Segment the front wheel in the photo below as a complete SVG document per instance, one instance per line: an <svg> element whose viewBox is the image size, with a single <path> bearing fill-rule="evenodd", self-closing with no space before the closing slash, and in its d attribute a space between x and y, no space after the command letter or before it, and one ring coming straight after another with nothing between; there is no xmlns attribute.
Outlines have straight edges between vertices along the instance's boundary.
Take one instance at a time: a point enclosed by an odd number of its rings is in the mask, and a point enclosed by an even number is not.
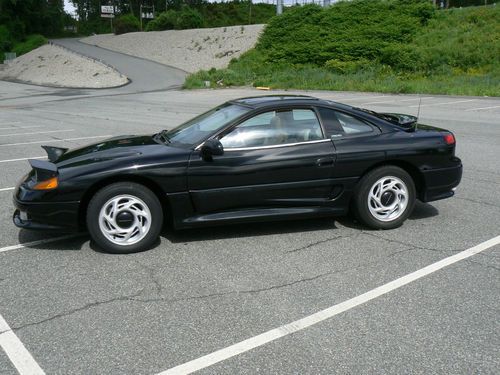
<svg viewBox="0 0 500 375"><path fill-rule="evenodd" d="M411 213L414 207L416 198L416 191L414 183L411 177L407 172L400 168L395 166L382 166L371 171L364 176L359 183L354 195L354 208L357 218L366 225L374 229L392 229L400 226L408 217Z"/></svg>
<svg viewBox="0 0 500 375"><path fill-rule="evenodd" d="M161 205L157 197L152 191L140 184L129 182L122 182L109 185L98 191L90 201L87 211L87 227L94 242L107 252L124 254L136 252L148 249L155 243L161 231L163 222L163 214Z"/></svg>

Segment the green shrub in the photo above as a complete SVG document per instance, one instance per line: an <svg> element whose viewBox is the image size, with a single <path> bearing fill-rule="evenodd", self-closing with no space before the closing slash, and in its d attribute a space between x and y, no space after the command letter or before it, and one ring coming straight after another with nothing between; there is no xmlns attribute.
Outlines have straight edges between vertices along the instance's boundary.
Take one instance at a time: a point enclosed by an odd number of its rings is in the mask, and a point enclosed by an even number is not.
<svg viewBox="0 0 500 375"><path fill-rule="evenodd" d="M203 18L200 12L190 7L185 6L182 9L177 11L172 9L162 13L155 19L149 22L146 27L146 31L156 31L176 29L186 29L199 28L203 26Z"/></svg>
<svg viewBox="0 0 500 375"><path fill-rule="evenodd" d="M132 14L126 14L116 18L114 25L115 31L114 31L116 35L132 32L136 32L140 30L140 21Z"/></svg>
<svg viewBox="0 0 500 375"><path fill-rule="evenodd" d="M29 35L24 41L15 44L12 50L18 56L22 55L47 43L47 39L43 36L38 34L33 34L35 35Z"/></svg>
<svg viewBox="0 0 500 375"><path fill-rule="evenodd" d="M0 53L4 52L8 52L12 49L13 45L13 41L11 37L10 33L6 26L2 25L0 25Z"/></svg>
<svg viewBox="0 0 500 375"><path fill-rule="evenodd" d="M340 2L328 8L323 8L317 5L308 5L301 7L295 7L286 12L282 16L272 18L258 43L257 48L267 54L269 60L303 64L310 63L322 66L329 60L335 60L346 61L364 59L372 60L378 58L383 50L390 46L396 48L408 43L411 39L434 14L434 9L429 2L398 0L355 0L350 2Z"/></svg>
<svg viewBox="0 0 500 375"><path fill-rule="evenodd" d="M203 20L202 16L199 11L187 6L182 8L178 15L177 21L175 29L188 29L199 28L203 26Z"/></svg>
<svg viewBox="0 0 500 375"><path fill-rule="evenodd" d="M174 29L176 28L178 12L174 10L168 10L168 11L161 13L154 19L149 22L146 27L146 31L157 31Z"/></svg>
<svg viewBox="0 0 500 375"><path fill-rule="evenodd" d="M346 90L386 92L500 96L500 6L485 6L436 11L429 3L415 0L355 0L347 2L339 2L326 9L313 5L291 7L281 16L272 18L260 38L255 48L231 61L227 69L204 71L189 76L186 80L185 87L203 87L203 81L219 82L223 85L248 85L278 88Z"/></svg>

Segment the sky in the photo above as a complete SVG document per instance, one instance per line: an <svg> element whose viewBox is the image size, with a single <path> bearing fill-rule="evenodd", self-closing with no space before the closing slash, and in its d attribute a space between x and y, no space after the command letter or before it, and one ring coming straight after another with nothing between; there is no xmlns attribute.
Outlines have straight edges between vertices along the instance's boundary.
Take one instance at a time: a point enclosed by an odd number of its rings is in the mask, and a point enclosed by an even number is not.
<svg viewBox="0 0 500 375"><path fill-rule="evenodd" d="M70 14L74 14L75 10L75 9L72 4L71 4L69 0L64 0L64 8L66 12Z"/></svg>

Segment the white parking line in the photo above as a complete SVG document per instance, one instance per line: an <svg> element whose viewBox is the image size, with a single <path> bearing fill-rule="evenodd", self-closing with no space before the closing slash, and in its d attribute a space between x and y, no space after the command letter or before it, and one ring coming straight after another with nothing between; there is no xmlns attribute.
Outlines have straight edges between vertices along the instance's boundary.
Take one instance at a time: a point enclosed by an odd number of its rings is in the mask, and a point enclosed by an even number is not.
<svg viewBox="0 0 500 375"><path fill-rule="evenodd" d="M420 98L412 98L413 99L398 100L394 100L378 101L374 102L362 103L364 105L374 104L393 103L398 104L396 103L405 102L419 100ZM426 98L422 98L421 99L421 100L432 99L432 97L424 97Z"/></svg>
<svg viewBox="0 0 500 375"><path fill-rule="evenodd" d="M17 336L12 330L3 317L0 314L0 346L4 351L20 375L40 375L45 373L38 364Z"/></svg>
<svg viewBox="0 0 500 375"><path fill-rule="evenodd" d="M443 268L472 256L496 245L500 244L500 235L478 245L441 260L430 265L385 284L353 298L300 319L227 347L159 373L158 375L183 374L190 374L225 360L266 344L304 329L328 319L390 292L435 272Z"/></svg>
<svg viewBox="0 0 500 375"><path fill-rule="evenodd" d="M16 143L4 144L0 144L0 147L15 146L22 145L35 144L46 143L61 142L68 141L83 140L87 139L104 138L113 137L110 135L104 135L100 136L82 137L75 138L61 139L53 139L40 141L24 142Z"/></svg>
<svg viewBox="0 0 500 375"><path fill-rule="evenodd" d="M35 128L39 128L42 126L37 126L33 125L35 126L16 126L0 128L0 130L10 130L27 129Z"/></svg>
<svg viewBox="0 0 500 375"><path fill-rule="evenodd" d="M0 253L24 248L38 245L48 243L54 242L66 239L74 238L78 236L78 234L70 234L68 235L67 235L51 238L34 241L15 245L0 248Z"/></svg>
<svg viewBox="0 0 500 375"><path fill-rule="evenodd" d="M76 130L74 129L65 129L63 130L44 131L39 132L35 132L19 133L4 134L0 134L0 137L14 136L23 135L45 134L51 133L70 132Z"/></svg>
<svg viewBox="0 0 500 375"><path fill-rule="evenodd" d="M12 330L1 314L0 317L0 346L12 363L20 375L41 375L45 373L17 336ZM67 235L58 237L46 239L0 248L0 253L32 246L73 238L79 235Z"/></svg>
<svg viewBox="0 0 500 375"><path fill-rule="evenodd" d="M496 106L484 107L474 108L466 109L465 111L483 110L493 109L498 108L500 108L500 105Z"/></svg>
<svg viewBox="0 0 500 375"><path fill-rule="evenodd" d="M468 102L477 101L477 99L471 99L467 100L463 100L446 102L436 103L426 104L422 104L421 107L428 106L437 106L442 105L455 104ZM417 105L408 106L411 107L419 107L418 103Z"/></svg>
<svg viewBox="0 0 500 375"><path fill-rule="evenodd" d="M5 191L10 191L15 189L15 187L10 187L8 188L0 188L0 192Z"/></svg>
<svg viewBox="0 0 500 375"><path fill-rule="evenodd" d="M10 159L0 160L0 163L14 162L19 161L23 161L31 159L45 159L48 157L46 156L37 156L35 157L22 158L14 159Z"/></svg>
<svg viewBox="0 0 500 375"><path fill-rule="evenodd" d="M421 100L419 99L423 100L434 99L434 97L426 97L418 98L419 97L415 98L402 100L397 101L400 102L405 102L410 101Z"/></svg>
<svg viewBox="0 0 500 375"><path fill-rule="evenodd" d="M355 100L372 99L382 98L389 97L386 95L382 95L384 96L376 96L372 97L366 96L362 96L346 98L340 98L340 100L345 101Z"/></svg>

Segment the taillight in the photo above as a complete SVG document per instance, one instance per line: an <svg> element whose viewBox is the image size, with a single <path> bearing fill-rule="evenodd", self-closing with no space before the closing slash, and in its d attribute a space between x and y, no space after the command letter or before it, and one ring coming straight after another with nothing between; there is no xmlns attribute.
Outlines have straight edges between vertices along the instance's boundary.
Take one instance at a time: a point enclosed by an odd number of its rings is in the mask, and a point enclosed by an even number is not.
<svg viewBox="0 0 500 375"><path fill-rule="evenodd" d="M447 145L452 145L456 143L456 141L454 135L451 133L446 133L448 134L444 134L444 140Z"/></svg>

